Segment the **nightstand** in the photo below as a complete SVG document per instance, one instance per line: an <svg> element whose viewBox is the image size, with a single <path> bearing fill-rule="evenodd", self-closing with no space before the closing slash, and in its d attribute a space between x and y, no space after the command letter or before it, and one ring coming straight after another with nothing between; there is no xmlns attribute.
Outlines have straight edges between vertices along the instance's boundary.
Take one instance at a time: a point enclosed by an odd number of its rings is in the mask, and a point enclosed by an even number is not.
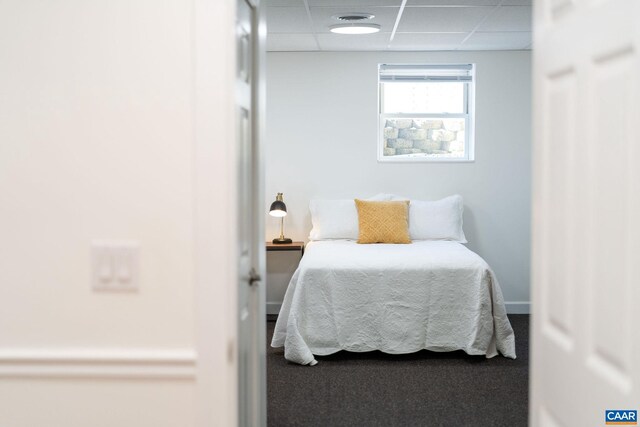
<svg viewBox="0 0 640 427"><path fill-rule="evenodd" d="M304 246L305 246L304 242L295 242L284 244L275 244L270 242L266 242L266 251L300 251L301 257L304 253Z"/></svg>
<svg viewBox="0 0 640 427"><path fill-rule="evenodd" d="M268 315L278 315L289 283L303 255L304 249L304 242L295 242L288 244L274 244L268 241L266 244L267 257L266 298L267 305L266 310Z"/></svg>

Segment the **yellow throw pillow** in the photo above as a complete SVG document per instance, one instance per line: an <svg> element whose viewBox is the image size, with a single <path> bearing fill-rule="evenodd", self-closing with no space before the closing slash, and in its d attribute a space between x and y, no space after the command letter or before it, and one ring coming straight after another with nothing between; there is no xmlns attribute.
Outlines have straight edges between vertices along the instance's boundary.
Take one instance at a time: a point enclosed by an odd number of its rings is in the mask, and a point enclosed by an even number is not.
<svg viewBox="0 0 640 427"><path fill-rule="evenodd" d="M367 201L355 199L359 223L359 236L357 243L365 244L372 243L411 243L408 227L408 219L409 201Z"/></svg>

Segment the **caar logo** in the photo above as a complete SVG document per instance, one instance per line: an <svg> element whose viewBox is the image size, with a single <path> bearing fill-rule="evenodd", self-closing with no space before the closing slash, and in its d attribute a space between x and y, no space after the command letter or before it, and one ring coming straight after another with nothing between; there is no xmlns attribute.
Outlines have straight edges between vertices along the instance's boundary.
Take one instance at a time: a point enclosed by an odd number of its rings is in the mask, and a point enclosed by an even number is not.
<svg viewBox="0 0 640 427"><path fill-rule="evenodd" d="M605 410L605 421L607 425L637 425L637 410Z"/></svg>

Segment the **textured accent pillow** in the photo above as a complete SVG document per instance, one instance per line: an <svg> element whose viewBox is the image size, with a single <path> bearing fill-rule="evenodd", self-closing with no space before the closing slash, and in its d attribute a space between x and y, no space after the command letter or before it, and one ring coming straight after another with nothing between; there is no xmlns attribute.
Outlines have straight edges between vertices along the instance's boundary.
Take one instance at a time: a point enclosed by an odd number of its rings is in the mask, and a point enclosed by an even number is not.
<svg viewBox="0 0 640 427"><path fill-rule="evenodd" d="M357 243L365 244L370 243L400 243L402 244L411 243L408 224L409 205L410 201L367 201L355 199L355 203L358 214L359 234Z"/></svg>

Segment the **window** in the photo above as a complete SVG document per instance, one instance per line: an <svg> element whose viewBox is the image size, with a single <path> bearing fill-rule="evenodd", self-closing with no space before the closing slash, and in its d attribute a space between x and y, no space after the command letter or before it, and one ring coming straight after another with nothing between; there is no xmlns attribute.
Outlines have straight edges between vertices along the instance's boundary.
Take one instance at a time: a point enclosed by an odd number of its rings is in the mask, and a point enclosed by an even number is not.
<svg viewBox="0 0 640 427"><path fill-rule="evenodd" d="M379 64L379 136L378 159L382 161L473 161L474 64L433 65Z"/></svg>

